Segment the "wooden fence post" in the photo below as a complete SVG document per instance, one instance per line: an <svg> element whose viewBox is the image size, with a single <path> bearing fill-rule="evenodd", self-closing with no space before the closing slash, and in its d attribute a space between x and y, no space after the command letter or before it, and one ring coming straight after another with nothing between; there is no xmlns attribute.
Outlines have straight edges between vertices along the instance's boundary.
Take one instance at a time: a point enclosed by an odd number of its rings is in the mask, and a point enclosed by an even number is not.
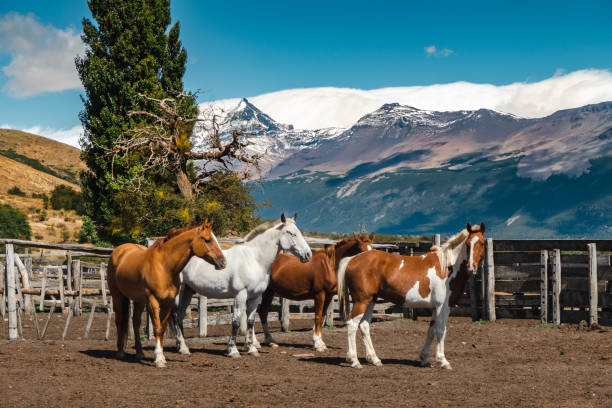
<svg viewBox="0 0 612 408"><path fill-rule="evenodd" d="M207 337L207 297L200 295L198 297L198 303L199 325L199 337Z"/></svg>
<svg viewBox="0 0 612 408"><path fill-rule="evenodd" d="M81 263L80 259L78 259L73 261L73 268L75 279L75 290L77 291L78 295L77 301L75 303L75 314L80 317L82 313L82 272Z"/></svg>
<svg viewBox="0 0 612 408"><path fill-rule="evenodd" d="M438 246L440 246L440 234L434 234L433 241L433 245Z"/></svg>
<svg viewBox="0 0 612 408"><path fill-rule="evenodd" d="M470 298L470 304L472 321L475 322L479 320L479 312L478 301L477 286L476 275L472 275L469 280Z"/></svg>
<svg viewBox="0 0 612 408"><path fill-rule="evenodd" d="M13 244L6 244L6 287L8 306L8 332L9 340L13 340L18 338L17 319L17 305L15 293L16 290L15 285L15 265Z"/></svg>
<svg viewBox="0 0 612 408"><path fill-rule="evenodd" d="M331 327L334 327L333 317L335 308L337 304L338 304L337 299L334 295L331 300L326 313L327 311L325 318L325 324Z"/></svg>
<svg viewBox="0 0 612 408"><path fill-rule="evenodd" d="M281 298L281 325L282 331L286 332L289 331L290 313L290 301L289 299Z"/></svg>
<svg viewBox="0 0 612 408"><path fill-rule="evenodd" d="M552 302L553 325L557 326L560 324L561 318L560 296L561 288L561 266L560 249L554 249L553 252L552 264L553 270L553 277L552 281L553 285Z"/></svg>
<svg viewBox="0 0 612 408"><path fill-rule="evenodd" d="M15 261L15 265L19 272L21 279L21 288L27 290L31 289L29 274L26 267L18 255L14 254ZM25 294L23 297L24 303L22 306L24 311L27 315L31 315L33 309L35 309L34 303L31 295Z"/></svg>
<svg viewBox="0 0 612 408"><path fill-rule="evenodd" d="M597 283L598 279L597 268L597 258L596 243L588 243L589 263L589 324L592 325L598 322L598 292Z"/></svg>
<svg viewBox="0 0 612 408"><path fill-rule="evenodd" d="M2 317L3 320L6 314L6 283L5 285L6 279L6 269L4 263L0 262L0 289L2 289L2 293L0 297L0 314Z"/></svg>
<svg viewBox="0 0 612 408"><path fill-rule="evenodd" d="M488 315L487 317L489 321L496 321L495 298L495 283L494 260L494 253L493 238L486 238L486 257L487 289L487 311Z"/></svg>
<svg viewBox="0 0 612 408"><path fill-rule="evenodd" d="M541 324L546 324L548 319L548 251L542 249L540 252L540 318Z"/></svg>

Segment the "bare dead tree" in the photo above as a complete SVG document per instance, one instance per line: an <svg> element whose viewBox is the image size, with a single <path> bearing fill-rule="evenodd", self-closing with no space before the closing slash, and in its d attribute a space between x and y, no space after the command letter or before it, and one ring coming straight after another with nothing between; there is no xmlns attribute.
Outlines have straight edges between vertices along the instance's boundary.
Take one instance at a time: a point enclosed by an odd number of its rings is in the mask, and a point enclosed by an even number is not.
<svg viewBox="0 0 612 408"><path fill-rule="evenodd" d="M209 176L218 171L231 171L237 173L234 168L239 164L243 169L242 178L249 178L249 169L253 168L259 173L259 160L261 156L248 151L250 131L243 129L231 129L231 139L222 140L222 130L227 128L232 119L213 113L200 118L196 115L184 115L181 111L181 102L188 98L195 98L190 94L179 93L173 98L156 99L140 93L140 97L155 104L157 113L141 110L128 112L129 117L146 117L145 125L136 127L124 133L118 138L109 154L115 159L118 155L125 158L131 153L139 152L146 157L141 174L130 182L136 190L144 180L145 172L165 170L172 172L176 177L177 185L184 198L192 200L198 185L206 180ZM196 125L205 134L206 148L204 152L191 152L190 134ZM203 161L203 168L194 181L189 180L187 173L187 163L192 160Z"/></svg>

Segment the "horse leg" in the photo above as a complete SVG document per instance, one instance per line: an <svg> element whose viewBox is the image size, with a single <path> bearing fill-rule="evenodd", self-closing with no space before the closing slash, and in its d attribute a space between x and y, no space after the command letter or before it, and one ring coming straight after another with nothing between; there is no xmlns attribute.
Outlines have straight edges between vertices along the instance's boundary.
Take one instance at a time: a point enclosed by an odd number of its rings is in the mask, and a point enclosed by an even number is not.
<svg viewBox="0 0 612 408"><path fill-rule="evenodd" d="M141 318L145 305L144 303L134 303L133 317L132 321L135 341L136 357L139 360L145 358L142 350L142 345L140 337L140 331L139 333L141 322Z"/></svg>
<svg viewBox="0 0 612 408"><path fill-rule="evenodd" d="M184 329L183 322L186 310L191 301L193 294L195 293L192 288L184 284L181 287L178 298L178 305L173 309L172 314L175 325L176 333L176 343L179 354L190 354L189 348L186 344L183 332Z"/></svg>
<svg viewBox="0 0 612 408"><path fill-rule="evenodd" d="M356 333L358 329L359 322L360 322L367 307L371 300L366 301L355 301L347 322L348 344L348 348L346 360L351 363L351 367L362 368L357 357L356 342Z"/></svg>
<svg viewBox="0 0 612 408"><path fill-rule="evenodd" d="M149 302L148 306L149 312L152 322L154 329L154 333L156 341L155 352L154 350L155 358L154 362L157 367L162 368L166 366L166 362L165 358L163 354L163 334L165 327L162 325L160 305L158 301L152 293L149 297Z"/></svg>
<svg viewBox="0 0 612 408"><path fill-rule="evenodd" d="M362 318L359 324L359 328L361 332L366 352L366 360L370 363L376 366L382 366L382 362L376 355L370 335L370 323L372 316L375 300L373 300L368 306L365 313Z"/></svg>
<svg viewBox="0 0 612 408"><path fill-rule="evenodd" d="M117 332L117 358L122 360L125 356L124 348L127 341L129 320L129 299L121 294L118 289L114 291L113 300L113 306L115 314L115 320Z"/></svg>
<svg viewBox="0 0 612 408"><path fill-rule="evenodd" d="M420 354L421 366L426 367L431 367L430 359L429 358L431 342L432 342L435 332L434 327L436 323L436 314L435 310L432 313L432 320L430 323L425 342Z"/></svg>
<svg viewBox="0 0 612 408"><path fill-rule="evenodd" d="M234 300L234 306L232 312L233 313L232 320L232 332L228 344L228 356L234 358L239 358L240 354L236 347L236 338L240 325L241 315L244 311L245 305L247 298L247 293L246 288L237 294Z"/></svg>
<svg viewBox="0 0 612 408"><path fill-rule="evenodd" d="M265 336L264 342L268 344L271 347L279 347L276 341L273 337L270 330L267 319L270 306L272 302L274 296L274 292L269 286L263 294L261 302L259 306L259 314L262 326L264 330Z"/></svg>
<svg viewBox="0 0 612 408"><path fill-rule="evenodd" d="M259 353L254 343L255 336L254 325L255 317L257 309L261 299L261 295L257 297L252 299L247 302L247 306L246 310L247 316L247 322L246 345L247 353L254 356L258 357Z"/></svg>
<svg viewBox="0 0 612 408"><path fill-rule="evenodd" d="M442 305L437 308L436 311L437 316L435 322L434 328L437 339L436 350L436 360L441 363L441 367L450 370L452 369L450 363L446 360L444 352L444 342L447 322L450 310L449 305Z"/></svg>
<svg viewBox="0 0 612 408"><path fill-rule="evenodd" d="M315 326L313 332L313 337L314 349L318 352L322 352L326 350L326 346L322 339L322 328L326 310L329 305L332 296L326 296L326 292L322 291L315 295Z"/></svg>

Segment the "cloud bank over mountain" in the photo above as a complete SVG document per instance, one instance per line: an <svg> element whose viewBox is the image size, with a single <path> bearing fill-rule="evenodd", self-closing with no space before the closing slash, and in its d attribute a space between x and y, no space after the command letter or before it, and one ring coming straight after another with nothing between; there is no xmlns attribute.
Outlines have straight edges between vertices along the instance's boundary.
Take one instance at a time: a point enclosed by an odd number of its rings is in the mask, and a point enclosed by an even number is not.
<svg viewBox="0 0 612 408"><path fill-rule="evenodd" d="M519 82L506 85L479 84L467 82L459 82L423 86L393 87L370 90L328 87L292 89L264 94L247 98L250 102L279 122L293 125L299 129L318 129L330 127L348 128L361 117L376 110L386 103L397 103L427 110L446 111L475 110L485 108L526 118L535 118L547 116L556 111L612 100L612 72L608 70L594 69L587 69L564 74L556 74L552 77L538 82ZM231 109L241 102L239 98L215 101L211 103ZM204 110L210 102L200 104Z"/></svg>

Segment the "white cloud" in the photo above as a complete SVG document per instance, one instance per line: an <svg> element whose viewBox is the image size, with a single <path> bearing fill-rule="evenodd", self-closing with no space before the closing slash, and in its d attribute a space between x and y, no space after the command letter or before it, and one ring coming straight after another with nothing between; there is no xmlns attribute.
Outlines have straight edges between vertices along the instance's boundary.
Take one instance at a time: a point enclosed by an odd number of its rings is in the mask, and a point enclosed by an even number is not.
<svg viewBox="0 0 612 408"><path fill-rule="evenodd" d="M454 51L450 49L446 48L440 49L439 51L435 45L429 45L431 46L424 47L427 57L432 57L430 56L439 57L446 57L453 53Z"/></svg>
<svg viewBox="0 0 612 408"><path fill-rule="evenodd" d="M248 98L253 104L279 122L290 124L302 129L315 129L329 127L348 127L354 124L360 117L377 109L385 103L398 103L415 107L421 109L443 111L470 110L485 108L529 118L544 117L558 110L573 108L589 104L612 100L612 71L590 69L577 71L562 75L558 71L556 75L548 79L532 83L520 82L507 85L478 84L465 82L419 86L384 88L372 90L365 90L346 88L312 88L284 90ZM237 105L239 99L228 99L214 102L229 107ZM203 110L208 103L200 105Z"/></svg>
<svg viewBox="0 0 612 408"><path fill-rule="evenodd" d="M45 92L53 92L81 88L81 84L74 63L75 56L84 54L85 46L80 38L80 34L69 28L62 30L49 25L43 26L33 14L24 15L17 13L9 13L0 17L0 52L10 55L10 63L0 69L9 78L3 88L11 96L22 98Z"/></svg>
<svg viewBox="0 0 612 408"><path fill-rule="evenodd" d="M62 129L56 129L48 127L36 125L31 127L26 128L16 127L9 124L0 124L0 129L10 129L19 130L48 138L70 145L77 148L80 148L79 141L80 136L83 134L83 127L80 125L73 126L72 128Z"/></svg>

